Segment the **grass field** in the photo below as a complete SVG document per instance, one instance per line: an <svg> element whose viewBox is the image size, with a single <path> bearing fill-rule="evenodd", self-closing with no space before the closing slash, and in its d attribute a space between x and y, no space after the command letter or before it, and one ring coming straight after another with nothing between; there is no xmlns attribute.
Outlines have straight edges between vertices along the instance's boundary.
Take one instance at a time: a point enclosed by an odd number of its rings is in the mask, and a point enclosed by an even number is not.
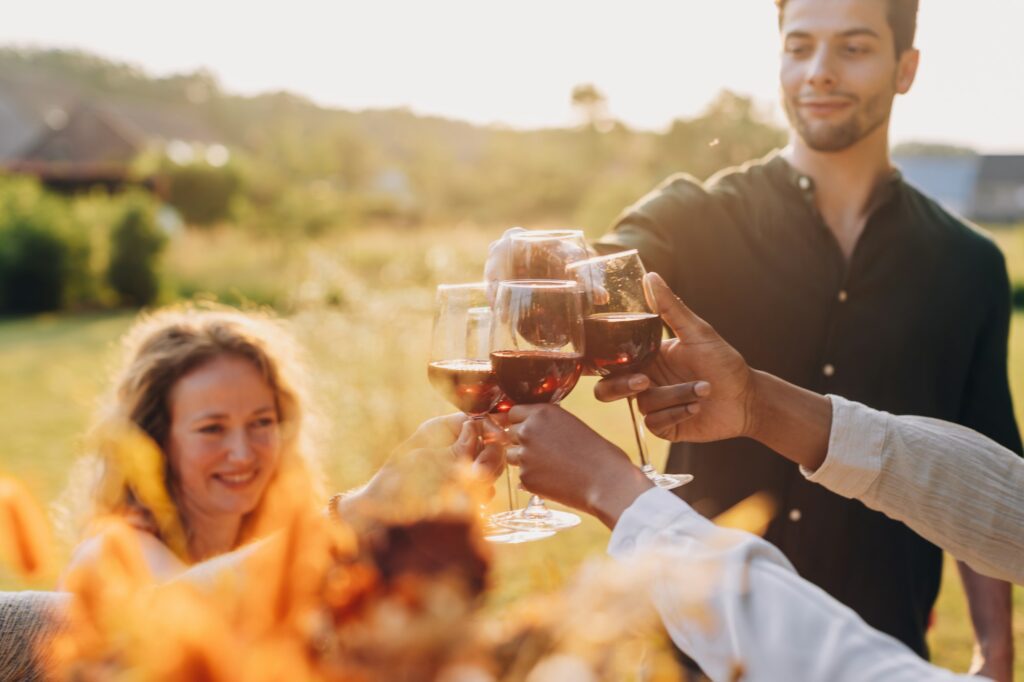
<svg viewBox="0 0 1024 682"><path fill-rule="evenodd" d="M316 367L315 383L321 420L326 426L323 448L331 485L341 490L364 481L393 447L424 419L450 410L431 391L425 376L433 287L437 282L478 280L486 243L494 236L469 227L441 231L404 233L381 230L283 250L272 244L253 244L232 233L209 236L188 235L173 245L168 258L176 280L196 290L207 287L230 299L248 298L286 306L298 337L308 347L310 364ZM0 322L0 433L4 433L0 471L24 479L40 501L51 502L58 496L94 403L117 357L116 341L133 321L130 313L38 317ZM558 588L586 556L601 555L609 532L590 519L582 527L541 542L496 548L498 579L493 599L497 606L525 593ZM948 565L931 642L936 663L963 670L971 657L971 630L955 567ZM585 379L564 405L631 453L628 419L623 406L598 404L589 394L593 379ZM1015 396L1024 397L1024 314L1015 316L1011 341L1011 375ZM1024 279L1024 230L999 234L1015 279ZM1024 596L1015 591L1016 645L1024 659ZM54 577L27 586L0 571L0 588L49 587ZM664 462L665 445L652 440L657 465ZM1024 401L1018 400L1018 419L1024 418Z"/></svg>

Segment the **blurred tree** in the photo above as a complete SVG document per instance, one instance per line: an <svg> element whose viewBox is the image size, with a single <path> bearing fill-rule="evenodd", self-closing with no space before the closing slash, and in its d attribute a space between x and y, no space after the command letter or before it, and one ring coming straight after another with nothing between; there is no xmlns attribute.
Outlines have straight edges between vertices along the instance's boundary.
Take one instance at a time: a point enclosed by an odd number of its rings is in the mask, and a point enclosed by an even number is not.
<svg viewBox="0 0 1024 682"><path fill-rule="evenodd" d="M705 178L722 169L762 156L773 149L783 146L786 141L786 132L769 122L758 112L752 99L723 90L699 117L687 120L677 119L672 125L659 148L658 166L662 172L686 171L700 178Z"/></svg>
<svg viewBox="0 0 1024 682"><path fill-rule="evenodd" d="M584 222L589 229L602 229L615 213L615 205L679 169L701 177L763 154L785 143L785 134L746 97L724 92L698 117L677 120L665 134L630 130L610 118L606 96L591 82L574 87L569 98L584 124L581 128L522 131L417 115L403 108L354 112L319 107L308 99L285 92L246 97L221 92L213 76L202 71L154 79L133 67L81 53L0 49L0 69L46 71L121 101L124 94L175 103L198 113L232 147L231 164L219 169L184 167L176 170L172 201L194 225L233 219L246 227L274 234L313 234L386 220L404 224L473 221L494 224L564 224Z"/></svg>
<svg viewBox="0 0 1024 682"><path fill-rule="evenodd" d="M587 127L602 132L608 131L612 127L608 112L607 99L605 95L597 89L595 85L587 83L574 86L571 95L571 104L578 112Z"/></svg>
<svg viewBox="0 0 1024 682"><path fill-rule="evenodd" d="M230 216L234 200L241 190L241 175L234 164L228 163L218 166L212 165L203 160L184 165L166 163L164 173L169 184L167 201L179 211L186 222L193 225L210 225L226 219Z"/></svg>
<svg viewBox="0 0 1024 682"><path fill-rule="evenodd" d="M66 200L61 197L47 194L35 181L27 178L0 178L0 312L23 314L56 310L67 304L77 302L83 284L88 277L89 245L83 235L74 229Z"/></svg>
<svg viewBox="0 0 1024 682"><path fill-rule="evenodd" d="M0 288L3 292L2 308L8 312L20 314L58 310L62 305L69 258L68 245L49 226L38 220L23 219L7 226L3 233L3 242L0 248Z"/></svg>
<svg viewBox="0 0 1024 682"><path fill-rule="evenodd" d="M166 238L157 225L152 204L146 197L138 196L128 202L122 215L112 234L111 255L106 277L123 306L144 306L156 301L160 286L158 267L159 256L165 245Z"/></svg>

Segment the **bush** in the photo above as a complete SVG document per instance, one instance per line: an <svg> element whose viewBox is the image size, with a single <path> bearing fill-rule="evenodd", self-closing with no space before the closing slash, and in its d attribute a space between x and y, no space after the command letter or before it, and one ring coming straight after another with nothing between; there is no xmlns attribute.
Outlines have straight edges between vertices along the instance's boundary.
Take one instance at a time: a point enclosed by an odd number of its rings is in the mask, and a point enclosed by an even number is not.
<svg viewBox="0 0 1024 682"><path fill-rule="evenodd" d="M24 314L57 310L75 301L79 290L87 290L89 250L87 238L75 230L66 201L46 194L33 180L22 178L6 178L0 181L0 312Z"/></svg>
<svg viewBox="0 0 1024 682"><path fill-rule="evenodd" d="M123 305L144 306L156 301L160 288L158 265L159 256L166 243L166 238L157 225L152 205L140 197L134 197L129 200L123 213L111 236L111 253L106 278Z"/></svg>
<svg viewBox="0 0 1024 682"><path fill-rule="evenodd" d="M202 163L194 163L186 166L170 166L166 171L169 184L168 202L178 210L187 223L195 225L210 225L230 217L235 199L241 189L242 184L240 175L232 164L217 167Z"/></svg>

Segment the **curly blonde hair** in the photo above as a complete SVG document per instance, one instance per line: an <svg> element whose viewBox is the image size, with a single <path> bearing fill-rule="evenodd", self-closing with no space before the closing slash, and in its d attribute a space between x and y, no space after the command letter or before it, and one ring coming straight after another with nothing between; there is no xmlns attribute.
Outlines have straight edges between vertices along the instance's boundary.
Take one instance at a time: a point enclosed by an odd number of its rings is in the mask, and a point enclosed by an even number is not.
<svg viewBox="0 0 1024 682"><path fill-rule="evenodd" d="M252 362L274 393L281 432L281 461L257 508L243 519L239 544L265 534L324 497L322 470L309 439L311 417L299 347L281 321L264 312L242 312L222 306L190 304L165 308L140 317L122 339L122 365L109 392L103 397L88 436L89 450L76 466L62 505L58 509L65 529L79 538L98 518L115 515L126 518L134 525L157 536L185 561L192 561L186 545L190 532L179 512L166 450L170 427L169 394L181 377L220 356L234 356Z"/></svg>

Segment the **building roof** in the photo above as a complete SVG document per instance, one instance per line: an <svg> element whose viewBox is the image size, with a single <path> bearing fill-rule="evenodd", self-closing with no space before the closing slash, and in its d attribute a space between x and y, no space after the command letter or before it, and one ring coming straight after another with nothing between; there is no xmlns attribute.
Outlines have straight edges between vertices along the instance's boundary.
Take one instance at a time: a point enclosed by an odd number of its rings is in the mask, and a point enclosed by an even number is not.
<svg viewBox="0 0 1024 682"><path fill-rule="evenodd" d="M145 139L139 131L88 103L80 103L68 113L50 117L49 124L38 137L19 154L12 164L15 169L23 165L57 164L78 165L113 164L128 165L141 149Z"/></svg>
<svg viewBox="0 0 1024 682"><path fill-rule="evenodd" d="M986 155L981 158L978 182L982 183L997 182L1002 183L1007 182L1018 185L1024 186L1024 155Z"/></svg>
<svg viewBox="0 0 1024 682"><path fill-rule="evenodd" d="M37 148L41 139L49 136L55 130L53 123L63 118L70 120L72 112L85 104L98 117L105 121L104 127L113 127L128 136L136 136L139 143L152 140L166 141L177 140L210 144L222 141L222 135L194 108L182 103L170 103L117 95L91 95L78 84L55 78L21 74L0 74L0 162L21 158Z"/></svg>

